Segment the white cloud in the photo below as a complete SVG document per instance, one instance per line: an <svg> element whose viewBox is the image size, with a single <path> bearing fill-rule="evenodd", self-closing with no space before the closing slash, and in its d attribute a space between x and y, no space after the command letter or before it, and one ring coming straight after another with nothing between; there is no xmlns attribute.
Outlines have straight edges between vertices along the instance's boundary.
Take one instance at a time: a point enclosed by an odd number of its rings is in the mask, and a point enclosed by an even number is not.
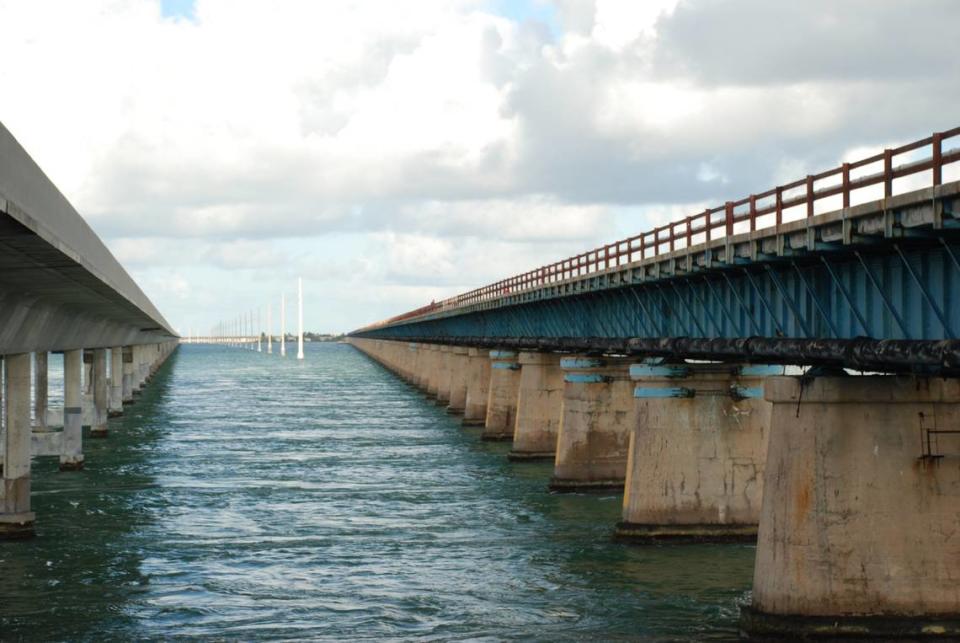
<svg viewBox="0 0 960 643"><path fill-rule="evenodd" d="M164 18L158 0L0 0L5 52L0 64L0 118L84 214L176 325L202 325L188 316L208 317L276 291L301 271L314 280L326 319L340 331L406 307L574 253L668 218L689 215L688 204L722 202L833 164L856 149L873 149L955 125L942 108L959 99L960 43L948 31L960 16L951 0L815 2L801 8L756 0L525 0L551 4L563 32L497 15L485 0L351 1L278 0L267 7L256 0L197 0L194 20Z"/></svg>

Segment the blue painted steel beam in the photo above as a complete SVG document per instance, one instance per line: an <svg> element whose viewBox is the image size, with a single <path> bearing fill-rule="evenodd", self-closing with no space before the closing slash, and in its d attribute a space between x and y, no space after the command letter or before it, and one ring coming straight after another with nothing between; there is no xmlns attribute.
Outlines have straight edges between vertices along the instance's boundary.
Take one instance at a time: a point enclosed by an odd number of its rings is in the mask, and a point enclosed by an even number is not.
<svg viewBox="0 0 960 643"><path fill-rule="evenodd" d="M953 259L960 251L960 242L943 240L942 244L909 247L903 242L892 253L860 248L856 254L839 252L805 261L795 259L707 272L700 279L674 278L667 289L658 283L633 285L379 328L364 335L389 339L420 338L495 337L724 338L761 337L809 339L820 338L847 339L857 338L941 340L955 338L960 330L960 272Z"/></svg>

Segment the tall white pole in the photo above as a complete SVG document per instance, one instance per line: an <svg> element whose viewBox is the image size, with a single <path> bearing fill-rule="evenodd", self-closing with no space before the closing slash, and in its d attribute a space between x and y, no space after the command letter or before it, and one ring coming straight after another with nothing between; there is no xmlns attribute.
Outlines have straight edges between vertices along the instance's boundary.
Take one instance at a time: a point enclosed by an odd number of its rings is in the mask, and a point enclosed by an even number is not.
<svg viewBox="0 0 960 643"><path fill-rule="evenodd" d="M285 344L285 294L281 293L281 324L280 347L280 354L285 357L286 353Z"/></svg>
<svg viewBox="0 0 960 643"><path fill-rule="evenodd" d="M257 352L262 352L262 327L261 310L258 306L256 313L257 319Z"/></svg>
<svg viewBox="0 0 960 643"><path fill-rule="evenodd" d="M302 278L298 278L298 351L297 360L304 360L303 342L303 301Z"/></svg>
<svg viewBox="0 0 960 643"><path fill-rule="evenodd" d="M267 353L272 355L272 307L268 303L267 314L267 330L266 334L267 348Z"/></svg>

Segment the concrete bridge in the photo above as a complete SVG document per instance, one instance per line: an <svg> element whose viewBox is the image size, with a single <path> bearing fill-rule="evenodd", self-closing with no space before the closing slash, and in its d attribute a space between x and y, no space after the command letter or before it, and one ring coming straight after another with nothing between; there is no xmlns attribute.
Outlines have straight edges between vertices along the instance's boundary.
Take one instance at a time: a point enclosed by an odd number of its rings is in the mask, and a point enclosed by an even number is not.
<svg viewBox="0 0 960 643"><path fill-rule="evenodd" d="M958 128L720 206L652 230L360 329L350 335L353 345L419 388L469 425L482 426L482 439L512 440L511 460L552 459L554 491L624 490L623 519L614 529L619 538L642 543L743 540L757 543L753 599L742 615L743 630L758 636L960 636L960 563L954 542L960 528L960 186L945 175L959 176Z"/></svg>
<svg viewBox="0 0 960 643"><path fill-rule="evenodd" d="M90 426L89 437L106 437L108 416L122 413L176 346L177 335L111 253L4 126L0 125L0 358L2 362L2 487L0 491L0 538L32 537L35 517L30 504L31 457L58 456L61 470L80 470L84 464L82 426ZM64 364L64 408L59 413L48 410L48 353L62 351Z"/></svg>

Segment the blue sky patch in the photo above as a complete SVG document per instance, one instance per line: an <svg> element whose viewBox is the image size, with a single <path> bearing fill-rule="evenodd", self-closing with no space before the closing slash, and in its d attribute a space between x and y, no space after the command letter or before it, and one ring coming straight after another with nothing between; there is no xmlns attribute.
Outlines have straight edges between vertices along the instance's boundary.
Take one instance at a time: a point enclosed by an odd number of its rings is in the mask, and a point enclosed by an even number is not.
<svg viewBox="0 0 960 643"><path fill-rule="evenodd" d="M541 0L491 0L490 7L492 12L520 23L528 20L541 22L547 25L555 38L561 34L561 27L557 13L553 5Z"/></svg>
<svg viewBox="0 0 960 643"><path fill-rule="evenodd" d="M183 18L189 20L194 20L195 3L194 0L161 0L161 6L162 16L169 18Z"/></svg>

